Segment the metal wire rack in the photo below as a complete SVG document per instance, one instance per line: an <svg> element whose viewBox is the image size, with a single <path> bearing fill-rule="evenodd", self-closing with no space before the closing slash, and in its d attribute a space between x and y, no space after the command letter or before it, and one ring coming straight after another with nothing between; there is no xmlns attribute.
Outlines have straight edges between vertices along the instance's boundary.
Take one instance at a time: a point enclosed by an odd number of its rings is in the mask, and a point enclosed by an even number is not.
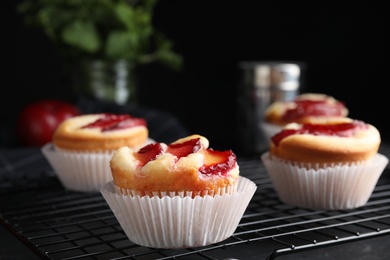
<svg viewBox="0 0 390 260"><path fill-rule="evenodd" d="M239 159L241 174L255 182L258 188L236 230L230 238L219 243L199 248L165 249L146 248L133 243L128 239L100 193L84 193L65 190L40 152L33 150L0 152L0 222L28 247L43 259L251 259L255 255L257 259L272 259L310 249L315 249L372 237L390 234L390 169L387 165L370 199L366 205L357 209L337 211L316 211L299 208L283 204L278 198L260 160L256 158ZM390 149L381 147L381 154L390 155Z"/></svg>

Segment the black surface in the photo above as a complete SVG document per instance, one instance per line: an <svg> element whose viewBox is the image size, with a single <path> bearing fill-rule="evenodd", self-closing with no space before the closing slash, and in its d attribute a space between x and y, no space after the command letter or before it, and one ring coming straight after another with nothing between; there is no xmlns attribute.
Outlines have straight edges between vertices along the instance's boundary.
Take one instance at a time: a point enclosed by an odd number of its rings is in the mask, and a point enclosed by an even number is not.
<svg viewBox="0 0 390 260"><path fill-rule="evenodd" d="M2 226L0 226L0 259L9 260L14 259L16 260L21 259L41 259L41 257L39 256L33 251L29 248L9 231L6 227Z"/></svg>
<svg viewBox="0 0 390 260"><path fill-rule="evenodd" d="M241 175L249 178L255 182L258 188L243 217L235 233L228 239L219 243L199 248L190 248L178 250L164 250L141 247L129 241L100 193L86 193L69 191L64 189L40 151L35 148L28 149L0 149L0 221L9 232L0 232L1 240L6 240L9 248L1 251L1 258L10 259L15 256L30 258L32 252L46 259L222 259L385 259L389 256L390 226L390 169L388 165L382 175L368 203L359 209L334 211L314 211L285 205L279 201L262 164L258 158L239 158ZM382 146L380 152L388 156L390 152L390 147ZM24 246L23 250L19 250L20 246Z"/></svg>

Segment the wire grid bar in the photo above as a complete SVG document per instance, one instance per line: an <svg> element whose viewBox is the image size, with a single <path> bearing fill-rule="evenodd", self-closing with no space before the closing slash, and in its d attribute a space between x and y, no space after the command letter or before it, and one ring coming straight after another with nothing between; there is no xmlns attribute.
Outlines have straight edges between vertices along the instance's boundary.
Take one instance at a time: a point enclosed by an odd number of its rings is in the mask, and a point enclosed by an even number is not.
<svg viewBox="0 0 390 260"><path fill-rule="evenodd" d="M199 248L186 248L173 250L148 248L136 245L128 239L100 193L84 193L65 190L51 171L42 171L34 177L19 169L12 177L0 178L0 221L31 249L44 259L194 259L205 259L250 258L254 253L261 259L274 259L282 255L366 238L388 234L390 230L390 180L388 176L390 169L386 168L371 197L366 205L357 209L341 211L314 211L286 205L279 201L262 163L257 159L240 159L241 175L249 178L257 184L258 188L235 232L230 238L219 243ZM15 176L19 177L15 182Z"/></svg>

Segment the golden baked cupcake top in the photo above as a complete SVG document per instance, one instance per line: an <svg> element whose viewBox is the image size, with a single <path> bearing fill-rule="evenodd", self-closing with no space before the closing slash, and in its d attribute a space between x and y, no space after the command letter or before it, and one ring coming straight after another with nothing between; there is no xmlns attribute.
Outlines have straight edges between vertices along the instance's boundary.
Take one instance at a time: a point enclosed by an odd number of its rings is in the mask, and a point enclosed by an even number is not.
<svg viewBox="0 0 390 260"><path fill-rule="evenodd" d="M56 130L53 136L53 144L58 148L77 151L94 151L98 152L105 151L112 151L123 146L127 146L135 148L145 144L148 138L148 130L146 121L142 118L137 118L127 114L99 113L97 114L86 114L69 118L63 121Z"/></svg>
<svg viewBox="0 0 390 260"><path fill-rule="evenodd" d="M123 147L116 150L110 162L114 183L118 188L143 192L154 192L158 191L169 192L180 192L185 191L196 192L207 191L216 194L220 194L220 190L229 189L237 185L239 174L239 167L236 160L236 156L231 150L221 151L217 151L210 148L208 139L200 135L191 135L180 139L170 144L160 143L156 142L145 146L137 151L128 147Z"/></svg>
<svg viewBox="0 0 390 260"><path fill-rule="evenodd" d="M265 111L264 118L266 122L283 126L291 122L302 123L315 122L325 117L346 117L349 112L344 103L343 103L328 95L320 93L305 93L297 96L294 100L286 102L284 101L278 101L271 104Z"/></svg>
<svg viewBox="0 0 390 260"><path fill-rule="evenodd" d="M373 157L378 151L381 141L380 133L377 128L362 121L343 117L329 119L317 124L303 124L291 123L287 125L278 133L271 138L270 151L270 155L289 161L324 164L329 163L350 163L367 160Z"/></svg>

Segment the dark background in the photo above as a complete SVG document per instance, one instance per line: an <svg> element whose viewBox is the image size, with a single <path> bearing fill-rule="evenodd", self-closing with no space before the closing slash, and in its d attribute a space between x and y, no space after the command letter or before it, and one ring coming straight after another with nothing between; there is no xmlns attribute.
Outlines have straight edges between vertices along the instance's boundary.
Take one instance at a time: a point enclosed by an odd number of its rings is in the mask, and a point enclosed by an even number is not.
<svg viewBox="0 0 390 260"><path fill-rule="evenodd" d="M383 141L389 141L390 136L389 115L389 26L388 9L371 1L356 1L351 4L309 1L299 5L292 1L205 1L188 1L172 0L158 2L154 18L155 27L174 42L175 50L184 56L184 67L179 73L157 64L147 65L139 70L140 97L142 106L168 112L177 117L190 132L206 135L214 148L235 148L236 101L238 76L238 61L262 61L273 60L305 62L306 66L303 92L319 92L331 95L345 103L350 111L350 117L363 120L376 126L381 131ZM16 118L22 107L32 101L47 98L56 98L73 101L75 97L71 87L62 74L62 60L49 40L39 31L26 28L21 18L15 11L15 6L21 1L7 1L3 6L3 24L2 41L6 46L3 50L4 57L0 107L1 114L2 142L0 146L16 146L12 131Z"/></svg>

